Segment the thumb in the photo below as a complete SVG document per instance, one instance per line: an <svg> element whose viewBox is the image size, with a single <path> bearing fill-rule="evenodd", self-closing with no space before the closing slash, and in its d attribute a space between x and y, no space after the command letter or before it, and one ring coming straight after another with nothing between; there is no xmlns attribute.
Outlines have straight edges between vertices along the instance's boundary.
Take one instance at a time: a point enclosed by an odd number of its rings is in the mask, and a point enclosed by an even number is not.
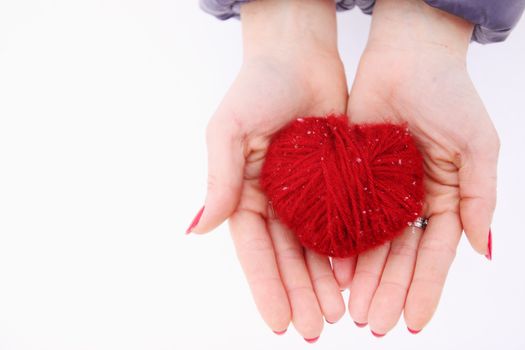
<svg viewBox="0 0 525 350"><path fill-rule="evenodd" d="M468 154L465 155L464 161L459 170L460 202L460 214L463 228L472 247L478 252L485 255L490 261L492 257L492 235L490 226L496 203L497 160L499 151L499 141L496 134L491 140L485 139L484 142L477 147L474 143Z"/></svg>
<svg viewBox="0 0 525 350"><path fill-rule="evenodd" d="M186 232L204 233L212 230L226 220L233 212L237 206L241 192L244 166L243 144L241 134L238 128L229 126L227 122L222 121L217 123L218 118L213 118L208 125L206 137L207 141L208 161L207 193L204 205L195 218Z"/></svg>

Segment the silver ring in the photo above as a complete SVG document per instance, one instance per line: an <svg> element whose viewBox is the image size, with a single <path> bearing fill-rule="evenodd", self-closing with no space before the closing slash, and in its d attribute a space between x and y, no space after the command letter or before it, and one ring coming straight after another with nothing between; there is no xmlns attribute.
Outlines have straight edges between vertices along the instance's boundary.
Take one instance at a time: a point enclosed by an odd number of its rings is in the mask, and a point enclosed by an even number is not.
<svg viewBox="0 0 525 350"><path fill-rule="evenodd" d="M411 223L411 226L413 226L421 229L424 230L428 224L428 218L420 217L418 217L415 221Z"/></svg>

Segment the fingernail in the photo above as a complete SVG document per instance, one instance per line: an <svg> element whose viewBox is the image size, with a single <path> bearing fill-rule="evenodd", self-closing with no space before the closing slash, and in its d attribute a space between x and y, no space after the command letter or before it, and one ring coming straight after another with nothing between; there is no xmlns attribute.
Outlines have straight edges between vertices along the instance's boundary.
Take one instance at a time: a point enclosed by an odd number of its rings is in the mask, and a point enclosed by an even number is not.
<svg viewBox="0 0 525 350"><path fill-rule="evenodd" d="M304 338L305 341L309 343L313 343L317 342L318 338L319 340L319 335L318 337L312 338Z"/></svg>
<svg viewBox="0 0 525 350"><path fill-rule="evenodd" d="M371 329L371 333L376 337L381 338L379 337L384 337L386 333L385 334L377 333L372 330Z"/></svg>
<svg viewBox="0 0 525 350"><path fill-rule="evenodd" d="M408 327L407 326L408 331L413 334L419 334L417 333L421 332L421 328L420 330L415 330Z"/></svg>
<svg viewBox="0 0 525 350"><path fill-rule="evenodd" d="M492 238L491 229L489 229L488 240L487 254L485 256L490 262L492 259Z"/></svg>
<svg viewBox="0 0 525 350"><path fill-rule="evenodd" d="M325 319L326 322L330 324L335 324L337 321L332 322L328 320Z"/></svg>
<svg viewBox="0 0 525 350"><path fill-rule="evenodd" d="M186 231L186 235L187 234L191 233L193 228L197 225L202 215L204 210L204 205L199 211L195 217Z"/></svg>
<svg viewBox="0 0 525 350"><path fill-rule="evenodd" d="M281 331L276 331L274 330L273 332L278 335L282 335L286 333L287 329L285 329Z"/></svg>
<svg viewBox="0 0 525 350"><path fill-rule="evenodd" d="M366 323L362 323L354 321L354 322L359 328L363 328L367 326L369 324L365 322Z"/></svg>

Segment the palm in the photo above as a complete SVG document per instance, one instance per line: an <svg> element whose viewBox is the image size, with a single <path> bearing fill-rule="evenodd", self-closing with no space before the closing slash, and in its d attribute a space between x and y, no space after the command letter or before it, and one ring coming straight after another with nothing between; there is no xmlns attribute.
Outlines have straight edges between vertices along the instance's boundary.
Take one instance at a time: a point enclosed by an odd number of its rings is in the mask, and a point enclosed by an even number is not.
<svg viewBox="0 0 525 350"><path fill-rule="evenodd" d="M231 230L236 249L261 315L274 331L286 329L291 319L297 329L307 340L318 337L323 327L323 316L330 322L336 322L344 312L344 305L328 259L302 249L296 238L276 220L268 210L267 201L259 186L259 175L269 141L274 133L295 118L308 115L323 115L329 113L344 113L347 99L346 84L343 68L338 58L309 59L308 68L295 59L288 63L271 59L252 62L244 67L220 106L216 116L210 121L208 137L212 144L215 138L222 139L216 130L226 130L233 140L233 151L242 153L242 177L238 203L230 219ZM210 146L210 163L216 155Z"/></svg>
<svg viewBox="0 0 525 350"><path fill-rule="evenodd" d="M474 168L469 161L473 149L489 150L486 154L487 162L495 161L497 154L497 136L484 108L463 66L454 57L420 52L411 54L390 49L368 49L363 56L352 90L348 106L348 113L353 123L369 123L389 121L407 123L418 144L424 159L426 197L423 215L432 219L423 235L409 229L391 243L364 254L356 259L337 261L335 265L336 274L341 275L338 270L354 270L349 308L352 316L359 323L370 322L371 328L378 333L384 334L394 326L403 310L408 326L413 330L420 330L431 317L436 306L462 231L462 224L483 226L490 217L473 217L472 202L468 199L482 197L485 186L480 186L482 181L472 181L471 174ZM350 279L343 279L343 283L350 284ZM477 147L483 140L483 148ZM377 67L388 67L388 71ZM485 245L478 250L484 251ZM487 167L487 173L493 169Z"/></svg>

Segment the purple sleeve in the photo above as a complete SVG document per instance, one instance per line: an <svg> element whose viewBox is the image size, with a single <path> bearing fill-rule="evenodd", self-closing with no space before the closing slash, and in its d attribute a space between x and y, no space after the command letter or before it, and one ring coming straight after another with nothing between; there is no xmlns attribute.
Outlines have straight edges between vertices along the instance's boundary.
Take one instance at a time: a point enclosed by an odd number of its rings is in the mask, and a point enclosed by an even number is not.
<svg viewBox="0 0 525 350"><path fill-rule="evenodd" d="M240 8L240 4L248 2L253 0L199 0L200 7L207 13L211 14L219 19L224 20L234 17L239 18ZM371 9L375 1L363 0L335 0L339 11L352 9L356 4L363 3Z"/></svg>
<svg viewBox="0 0 525 350"><path fill-rule="evenodd" d="M498 42L506 39L519 20L525 8L525 0L424 0L427 4L463 18L475 24L476 24L473 37L477 42L484 43Z"/></svg>
<svg viewBox="0 0 525 350"><path fill-rule="evenodd" d="M525 0L423 0L429 5L463 18L476 25L473 35L473 40L482 43L486 43L497 42L505 40L519 20L525 8ZM251 0L200 0L200 5L203 10L223 20L233 17L239 17L240 4ZM372 12L375 0L335 0L337 5L337 10L347 10L357 6L365 13L369 14Z"/></svg>

